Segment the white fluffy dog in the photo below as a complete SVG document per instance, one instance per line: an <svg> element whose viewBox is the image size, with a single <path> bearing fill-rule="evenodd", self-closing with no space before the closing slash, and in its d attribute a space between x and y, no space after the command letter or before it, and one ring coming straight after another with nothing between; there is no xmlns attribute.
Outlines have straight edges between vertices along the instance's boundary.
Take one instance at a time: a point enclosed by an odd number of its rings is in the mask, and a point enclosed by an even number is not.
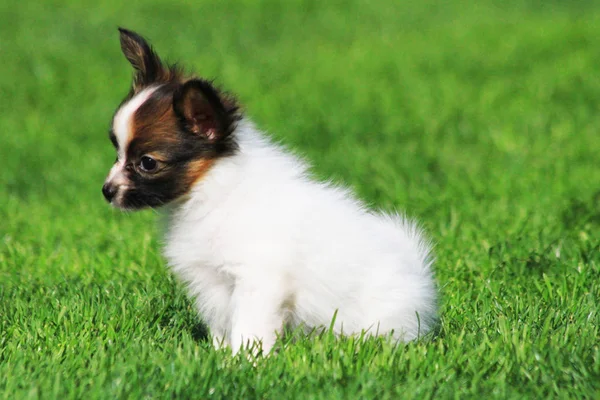
<svg viewBox="0 0 600 400"><path fill-rule="evenodd" d="M330 325L335 314L334 330L339 334L392 334L395 339L407 341L429 332L436 320L436 293L428 244L414 224L399 216L369 210L346 189L311 179L304 162L270 141L242 115L234 100L205 80L186 76L178 69L164 64L143 38L132 32L121 29L121 48L135 70L134 83L130 93L115 114L110 135L118 156L103 188L104 196L115 206L126 209L164 206L168 219L165 254L175 273L187 283L201 316L208 325L216 345L226 344L236 351L249 343L258 342L267 353L284 326L316 328Z"/></svg>

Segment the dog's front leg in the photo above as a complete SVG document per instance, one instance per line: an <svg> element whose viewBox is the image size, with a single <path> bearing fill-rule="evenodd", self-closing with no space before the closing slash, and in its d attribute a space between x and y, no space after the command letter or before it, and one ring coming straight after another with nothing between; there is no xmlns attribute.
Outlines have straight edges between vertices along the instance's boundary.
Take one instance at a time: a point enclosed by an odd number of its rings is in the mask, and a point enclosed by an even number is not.
<svg viewBox="0 0 600 400"><path fill-rule="evenodd" d="M220 329L215 328L211 328L211 334L213 346L217 350L227 346L229 342L226 332Z"/></svg>
<svg viewBox="0 0 600 400"><path fill-rule="evenodd" d="M283 312L282 307L285 296L282 286L274 285L273 281L269 282L255 282L239 281L234 289L231 340L231 346L235 355L242 347L252 347L256 353L261 347L264 355L268 354L276 341L277 333L281 331L283 324Z"/></svg>

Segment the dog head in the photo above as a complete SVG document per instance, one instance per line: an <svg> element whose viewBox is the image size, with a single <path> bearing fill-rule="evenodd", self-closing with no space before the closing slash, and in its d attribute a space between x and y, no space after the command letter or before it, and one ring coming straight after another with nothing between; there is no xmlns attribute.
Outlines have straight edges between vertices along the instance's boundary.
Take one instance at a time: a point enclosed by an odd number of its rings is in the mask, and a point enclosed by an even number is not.
<svg viewBox="0 0 600 400"><path fill-rule="evenodd" d="M203 79L185 76L179 68L164 63L145 40L136 33L120 28L121 50L134 69L133 84L129 93L114 113L109 136L118 156L102 188L105 198L116 207L131 210L164 205L185 195L219 159L235 153L237 147L233 132L240 117L235 101L215 88L212 83Z"/></svg>

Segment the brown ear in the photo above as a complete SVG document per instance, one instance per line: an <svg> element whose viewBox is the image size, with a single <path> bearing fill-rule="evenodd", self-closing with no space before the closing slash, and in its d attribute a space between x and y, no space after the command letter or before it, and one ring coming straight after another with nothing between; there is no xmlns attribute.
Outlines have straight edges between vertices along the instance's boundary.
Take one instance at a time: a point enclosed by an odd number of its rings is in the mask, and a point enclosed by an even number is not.
<svg viewBox="0 0 600 400"><path fill-rule="evenodd" d="M168 68L164 67L159 57L152 49L145 39L136 33L119 27L121 48L123 53L135 70L134 81L134 89L138 89L156 82L160 80L168 74Z"/></svg>
<svg viewBox="0 0 600 400"><path fill-rule="evenodd" d="M235 119L234 112L238 109L232 106L226 107L220 95L217 91L209 82L199 79L193 79L182 85L175 93L173 99L173 107L176 114L180 119L186 131L198 136L202 136L212 142L215 142L225 138L231 133Z"/></svg>

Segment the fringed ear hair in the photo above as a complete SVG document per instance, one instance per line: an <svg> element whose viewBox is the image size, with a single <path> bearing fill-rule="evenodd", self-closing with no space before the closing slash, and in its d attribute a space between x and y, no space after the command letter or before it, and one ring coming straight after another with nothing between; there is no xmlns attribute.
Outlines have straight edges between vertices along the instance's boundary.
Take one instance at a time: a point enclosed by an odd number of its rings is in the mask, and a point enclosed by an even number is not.
<svg viewBox="0 0 600 400"><path fill-rule="evenodd" d="M237 109L232 103L230 99L222 97L216 89L208 81L197 79L193 79L184 84L174 93L173 104L174 111L182 123L185 130L195 135L204 137L211 142L217 142L228 137L233 130L235 122L238 118L236 113Z"/></svg>
<svg viewBox="0 0 600 400"><path fill-rule="evenodd" d="M134 76L133 87L135 93L144 87L159 81L167 81L171 79L175 71L168 67L164 66L159 57L153 50L146 40L136 33L119 27L121 48L124 55L136 71Z"/></svg>

